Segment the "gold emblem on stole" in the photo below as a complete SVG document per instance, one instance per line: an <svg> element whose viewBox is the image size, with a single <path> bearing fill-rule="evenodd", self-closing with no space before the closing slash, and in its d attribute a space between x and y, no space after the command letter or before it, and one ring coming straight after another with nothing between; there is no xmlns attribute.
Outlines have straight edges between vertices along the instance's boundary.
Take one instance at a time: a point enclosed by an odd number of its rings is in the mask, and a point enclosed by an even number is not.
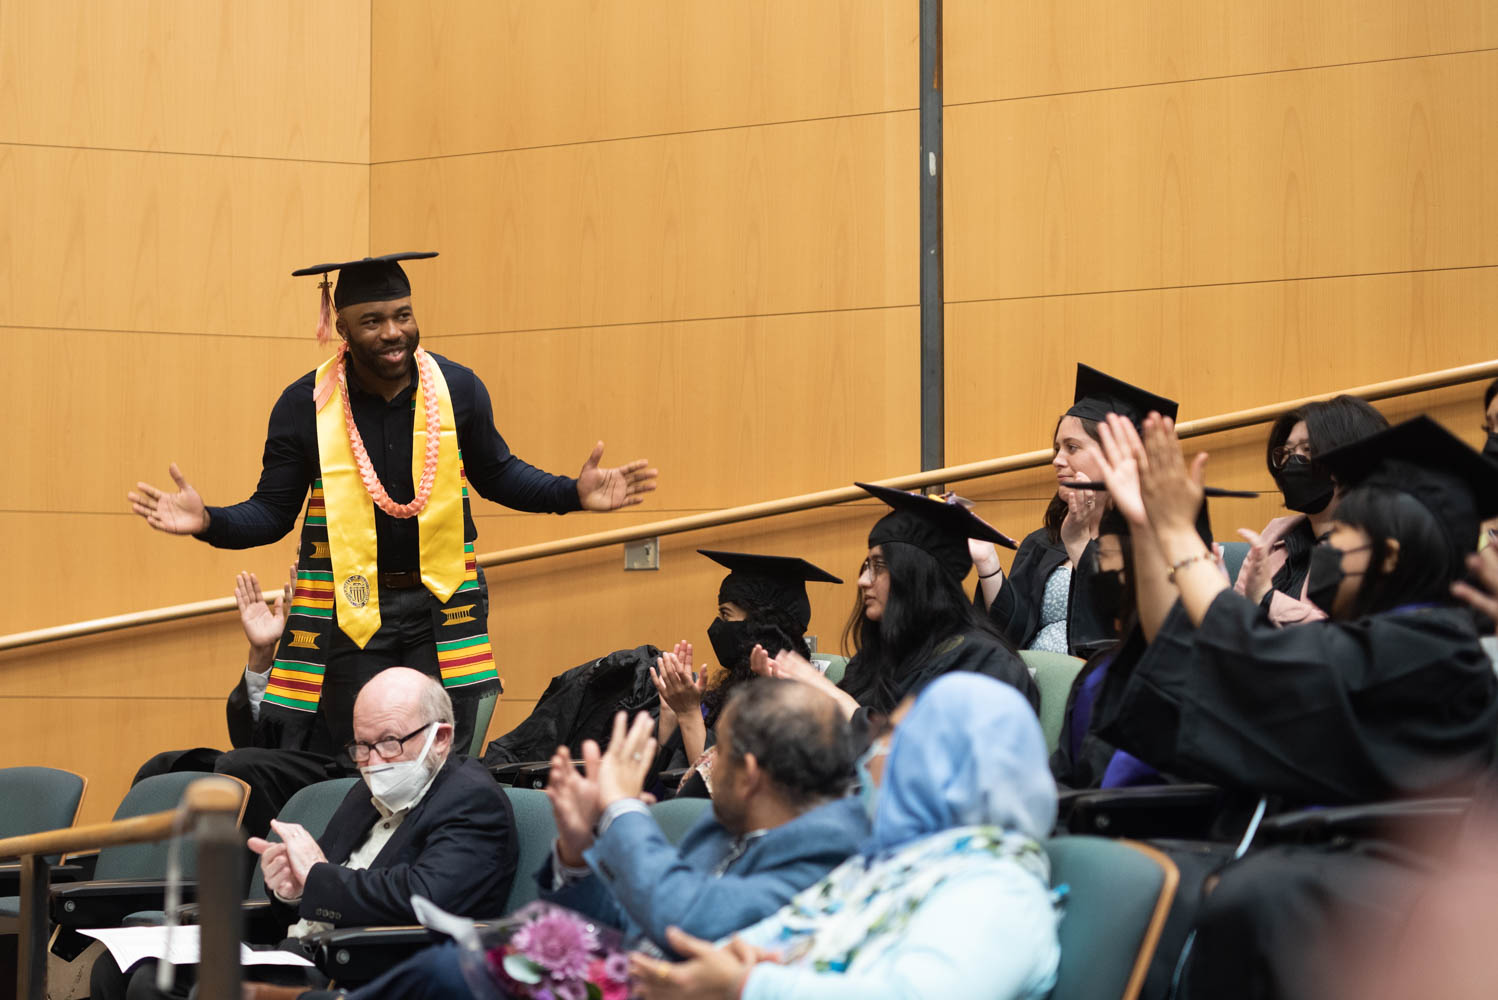
<svg viewBox="0 0 1498 1000"><path fill-rule="evenodd" d="M448 616L444 624L448 626L465 623L470 623L474 621L472 612L476 605L470 604L448 609L442 609L444 614Z"/></svg>
<svg viewBox="0 0 1498 1000"><path fill-rule="evenodd" d="M292 640L288 647L294 648L317 649L316 643L317 633L313 631L292 630Z"/></svg>
<svg viewBox="0 0 1498 1000"><path fill-rule="evenodd" d="M353 575L345 579L342 586L344 595L351 607L360 608L368 603L370 592L368 580L363 575Z"/></svg>
<svg viewBox="0 0 1498 1000"><path fill-rule="evenodd" d="M313 550L310 558L321 560L326 560L330 558L329 542L325 541L312 541Z"/></svg>

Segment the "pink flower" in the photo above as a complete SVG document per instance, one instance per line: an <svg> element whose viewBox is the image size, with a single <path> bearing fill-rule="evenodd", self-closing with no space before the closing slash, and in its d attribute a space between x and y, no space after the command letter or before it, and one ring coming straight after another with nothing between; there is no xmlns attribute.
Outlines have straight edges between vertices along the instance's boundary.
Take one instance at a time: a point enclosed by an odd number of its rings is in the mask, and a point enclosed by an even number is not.
<svg viewBox="0 0 1498 1000"><path fill-rule="evenodd" d="M584 922L566 912L552 911L540 916L521 927L510 941L512 946L544 968L555 978L582 978L586 973L592 952L597 948L597 936Z"/></svg>
<svg viewBox="0 0 1498 1000"><path fill-rule="evenodd" d="M629 964L627 955L622 952L617 952L607 956L604 960L604 974L607 979L622 984L627 984L629 975Z"/></svg>

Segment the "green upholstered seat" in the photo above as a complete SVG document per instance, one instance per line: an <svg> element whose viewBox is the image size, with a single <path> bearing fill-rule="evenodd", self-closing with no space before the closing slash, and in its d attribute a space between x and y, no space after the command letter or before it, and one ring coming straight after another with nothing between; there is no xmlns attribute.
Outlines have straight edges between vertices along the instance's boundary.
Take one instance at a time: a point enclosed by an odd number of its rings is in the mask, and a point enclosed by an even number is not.
<svg viewBox="0 0 1498 1000"><path fill-rule="evenodd" d="M1066 705L1072 685L1085 660L1061 653L1025 650L1020 653L1027 666L1034 670L1036 683L1040 693L1040 719L1049 751L1054 752L1058 744L1064 719Z"/></svg>

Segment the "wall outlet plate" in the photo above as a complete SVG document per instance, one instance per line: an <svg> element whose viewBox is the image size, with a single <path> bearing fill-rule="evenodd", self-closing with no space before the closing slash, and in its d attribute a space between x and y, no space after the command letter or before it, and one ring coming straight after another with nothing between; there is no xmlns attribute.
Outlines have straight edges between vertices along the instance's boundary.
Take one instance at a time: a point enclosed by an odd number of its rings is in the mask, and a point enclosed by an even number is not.
<svg viewBox="0 0 1498 1000"><path fill-rule="evenodd" d="M657 536L625 543L625 554L624 567L626 571L643 570L659 570L659 545Z"/></svg>

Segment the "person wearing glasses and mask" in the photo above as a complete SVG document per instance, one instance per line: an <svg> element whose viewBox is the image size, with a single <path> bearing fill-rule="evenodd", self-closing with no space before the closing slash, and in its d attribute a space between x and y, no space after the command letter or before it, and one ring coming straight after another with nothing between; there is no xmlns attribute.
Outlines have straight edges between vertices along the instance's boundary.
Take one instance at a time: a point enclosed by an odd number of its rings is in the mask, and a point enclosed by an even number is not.
<svg viewBox="0 0 1498 1000"><path fill-rule="evenodd" d="M272 909L287 922L287 950L305 937L333 927L416 923L410 897L419 893L446 911L473 917L492 916L503 911L518 865L518 843L513 811L504 793L479 761L451 755L454 731L452 702L438 681L411 668L391 667L375 675L359 692L353 711L353 740L345 749L364 779L342 801L319 839L297 824L271 822L280 843L251 836L248 847L258 855ZM154 963L144 962L125 972L106 954L94 965L90 996L97 998L161 996L154 985ZM173 995L188 996L195 971L179 967ZM326 985L303 978L316 970L293 969L289 972L302 987Z"/></svg>
<svg viewBox="0 0 1498 1000"><path fill-rule="evenodd" d="M1260 533L1243 528L1238 532L1251 544L1234 585L1237 592L1260 604L1274 624L1285 625L1323 619L1326 614L1306 595L1312 549L1333 525L1340 495L1331 473L1316 460L1318 456L1388 428L1387 420L1366 401L1345 395L1326 401L1310 403L1281 415L1271 427L1266 456L1268 468L1291 514L1271 521Z"/></svg>

